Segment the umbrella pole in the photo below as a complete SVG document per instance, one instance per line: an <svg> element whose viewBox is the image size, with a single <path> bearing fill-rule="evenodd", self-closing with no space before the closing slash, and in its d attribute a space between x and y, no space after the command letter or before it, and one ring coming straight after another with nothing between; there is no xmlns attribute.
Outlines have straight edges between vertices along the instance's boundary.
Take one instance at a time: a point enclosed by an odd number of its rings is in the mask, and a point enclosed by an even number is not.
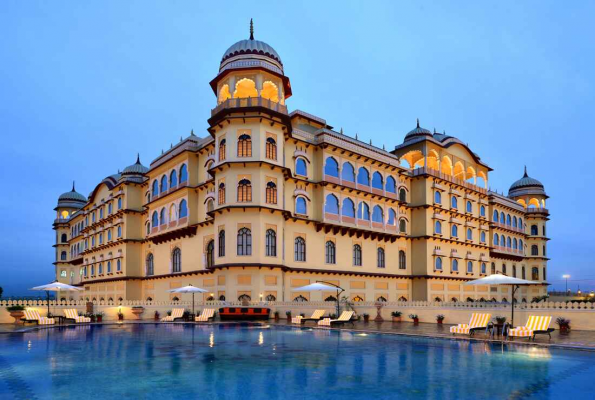
<svg viewBox="0 0 595 400"><path fill-rule="evenodd" d="M513 284L512 291L512 297L511 304L512 302L511 320L511 324L514 329L514 316L515 298L515 292L518 286L514 285Z"/></svg>
<svg viewBox="0 0 595 400"><path fill-rule="evenodd" d="M50 313L50 292L48 291L46 291L47 297L47 309L48 315L47 315L49 319Z"/></svg>
<svg viewBox="0 0 595 400"><path fill-rule="evenodd" d="M339 289L337 289L337 311L336 318L338 318L340 313L340 304L339 293Z"/></svg>
<svg viewBox="0 0 595 400"><path fill-rule="evenodd" d="M192 294L192 301L193 308L192 310L194 315L195 313L195 308L194 295L194 291Z"/></svg>

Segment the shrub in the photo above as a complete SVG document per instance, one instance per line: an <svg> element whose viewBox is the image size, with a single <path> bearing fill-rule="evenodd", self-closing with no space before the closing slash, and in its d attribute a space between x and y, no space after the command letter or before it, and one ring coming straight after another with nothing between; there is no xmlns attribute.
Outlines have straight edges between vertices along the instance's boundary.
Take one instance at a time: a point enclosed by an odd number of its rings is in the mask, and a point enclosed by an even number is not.
<svg viewBox="0 0 595 400"><path fill-rule="evenodd" d="M504 324L506 321L506 317L500 316L496 316L495 318L497 323L500 324Z"/></svg>
<svg viewBox="0 0 595 400"><path fill-rule="evenodd" d="M6 307L7 311L11 312L20 311L24 311L25 309L25 307L21 305L15 305L11 306L8 306Z"/></svg>
<svg viewBox="0 0 595 400"><path fill-rule="evenodd" d="M436 317L437 321L443 321L445 318L445 316L441 314L438 314Z"/></svg>
<svg viewBox="0 0 595 400"><path fill-rule="evenodd" d="M398 311L394 311L391 313L392 317L401 317L402 313L403 312Z"/></svg>
<svg viewBox="0 0 595 400"><path fill-rule="evenodd" d="M418 319L418 315L416 314L410 314L409 317L411 319Z"/></svg>

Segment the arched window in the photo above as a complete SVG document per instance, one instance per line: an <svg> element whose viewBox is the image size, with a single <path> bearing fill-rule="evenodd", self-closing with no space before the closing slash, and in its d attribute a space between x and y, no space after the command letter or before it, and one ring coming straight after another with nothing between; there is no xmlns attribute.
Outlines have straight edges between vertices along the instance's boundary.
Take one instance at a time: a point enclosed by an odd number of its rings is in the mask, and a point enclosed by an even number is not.
<svg viewBox="0 0 595 400"><path fill-rule="evenodd" d="M434 232L437 234L441 234L442 232L442 226L440 221L435 221L434 228Z"/></svg>
<svg viewBox="0 0 595 400"><path fill-rule="evenodd" d="M505 216L504 212L501 212L500 215L500 222L501 224L505 224Z"/></svg>
<svg viewBox="0 0 595 400"><path fill-rule="evenodd" d="M373 173L372 182L372 187L378 189L382 190L384 185L383 178L381 174L377 171Z"/></svg>
<svg viewBox="0 0 595 400"><path fill-rule="evenodd" d="M513 249L516 250L518 249L518 242L516 238L514 238L513 243Z"/></svg>
<svg viewBox="0 0 595 400"><path fill-rule="evenodd" d="M165 208L162 208L160 212L160 221L159 219L160 225L165 225L166 223L166 212Z"/></svg>
<svg viewBox="0 0 595 400"><path fill-rule="evenodd" d="M108 241L112 240L112 231L110 228L107 232L107 237Z"/></svg>
<svg viewBox="0 0 595 400"><path fill-rule="evenodd" d="M180 184L186 182L188 179L188 175L187 168L186 164L182 164L182 165L180 168L179 178L179 182Z"/></svg>
<svg viewBox="0 0 595 400"><path fill-rule="evenodd" d="M240 157L251 157L252 155L252 144L250 135L244 134L243 134L239 136L238 141L237 156Z"/></svg>
<svg viewBox="0 0 595 400"><path fill-rule="evenodd" d="M336 160L332 157L328 157L325 162L324 174L330 176L339 178L339 173L338 164Z"/></svg>
<svg viewBox="0 0 595 400"><path fill-rule="evenodd" d="M466 212L471 213L472 211L472 205L471 201L467 201L466 204Z"/></svg>
<svg viewBox="0 0 595 400"><path fill-rule="evenodd" d="M458 227L456 225L452 225L451 230L451 236L456 238L457 236L458 238Z"/></svg>
<svg viewBox="0 0 595 400"><path fill-rule="evenodd" d="M276 232L272 229L268 229L266 232L265 237L265 252L266 256L275 257L277 256L276 235Z"/></svg>
<svg viewBox="0 0 595 400"><path fill-rule="evenodd" d="M307 203L305 198L301 196L300 196L296 198L295 210L296 214L298 214L307 215Z"/></svg>
<svg viewBox="0 0 595 400"><path fill-rule="evenodd" d="M497 210L494 210L493 215L493 220L494 222L498 222L498 217L499 215Z"/></svg>
<svg viewBox="0 0 595 400"><path fill-rule="evenodd" d="M68 234L65 233L61 234L61 243L66 243L68 241L67 236L67 235Z"/></svg>
<svg viewBox="0 0 595 400"><path fill-rule="evenodd" d="M510 226L511 224L511 218L510 214L507 214L506 219L506 224Z"/></svg>
<svg viewBox="0 0 595 400"><path fill-rule="evenodd" d="M507 273L507 268L506 264L503 264L502 267L502 274L506 275Z"/></svg>
<svg viewBox="0 0 595 400"><path fill-rule="evenodd" d="M177 178L177 174L176 170L172 170L170 174L170 187L174 187L177 186L178 183Z"/></svg>
<svg viewBox="0 0 595 400"><path fill-rule="evenodd" d="M522 218L519 217L518 223L518 227L522 229L524 228L523 222Z"/></svg>
<svg viewBox="0 0 595 400"><path fill-rule="evenodd" d="M62 251L61 254L60 258L62 262L63 261L67 260L67 253L66 251Z"/></svg>
<svg viewBox="0 0 595 400"><path fill-rule="evenodd" d="M154 180L153 182L152 189L152 195L155 197L159 195L159 185L158 180Z"/></svg>
<svg viewBox="0 0 595 400"><path fill-rule="evenodd" d="M402 233L406 233L407 231L407 224L405 219L401 219L399 222L399 232Z"/></svg>
<svg viewBox="0 0 595 400"><path fill-rule="evenodd" d="M346 161L343 165L342 171L341 175L343 180L351 182L355 182L355 172L354 168L352 164Z"/></svg>
<svg viewBox="0 0 595 400"><path fill-rule="evenodd" d="M154 228L158 227L158 215L157 211L154 211L152 215L152 227Z"/></svg>
<svg viewBox="0 0 595 400"><path fill-rule="evenodd" d="M180 219L181 218L187 217L188 213L187 206L187 201L184 199L182 199L179 205L178 215Z"/></svg>
<svg viewBox="0 0 595 400"><path fill-rule="evenodd" d="M301 237L297 237L294 242L294 255L295 261L301 262L305 262L306 260L306 244L305 240Z"/></svg>
<svg viewBox="0 0 595 400"><path fill-rule="evenodd" d="M224 257L225 255L225 230L221 230L219 233L218 238L218 256L220 257Z"/></svg>
<svg viewBox="0 0 595 400"><path fill-rule="evenodd" d="M160 193L163 193L167 191L168 187L168 183L167 176L165 175L163 175L161 179L160 186Z"/></svg>
<svg viewBox="0 0 595 400"><path fill-rule="evenodd" d="M406 258L405 251L401 250L400 250L398 254L399 260L399 269L403 269L402 270L406 269Z"/></svg>
<svg viewBox="0 0 595 400"><path fill-rule="evenodd" d="M522 272L522 277L520 278L525 279L526 279L526 271L525 266L522 266L521 270Z"/></svg>
<svg viewBox="0 0 595 400"><path fill-rule="evenodd" d="M296 161L296 165L295 167L296 171L296 175L305 176L307 176L307 166L306 161L302 158L297 158Z"/></svg>
<svg viewBox="0 0 595 400"><path fill-rule="evenodd" d="M544 224L542 227L542 232L543 236L546 236L546 227Z"/></svg>
<svg viewBox="0 0 595 400"><path fill-rule="evenodd" d="M538 256L538 246L536 245L532 245L531 248L531 255L534 256Z"/></svg>
<svg viewBox="0 0 595 400"><path fill-rule="evenodd" d="M532 280L536 281L539 280L539 271L537 267L533 267L532 270Z"/></svg>
<svg viewBox="0 0 595 400"><path fill-rule="evenodd" d="M215 247L214 240L210 240L207 245L206 250L206 260L207 268L212 268L214 265L214 253Z"/></svg>
<svg viewBox="0 0 595 400"><path fill-rule="evenodd" d="M348 217L355 218L355 206L353 202L350 198L346 198L343 200L342 209L342 215Z"/></svg>
<svg viewBox="0 0 595 400"><path fill-rule="evenodd" d="M113 206L111 202L109 202L107 207L108 209L108 215L111 215L113 211Z"/></svg>
<svg viewBox="0 0 595 400"><path fill-rule="evenodd" d="M454 272L458 272L458 261L457 259L453 259L452 262L452 271Z"/></svg>
<svg viewBox="0 0 595 400"><path fill-rule="evenodd" d="M457 201L456 195L455 197L454 194L451 198L451 208L458 208Z"/></svg>
<svg viewBox="0 0 595 400"><path fill-rule="evenodd" d="M536 225L531 225L531 235L536 236L538 235L538 226Z"/></svg>
<svg viewBox="0 0 595 400"><path fill-rule="evenodd" d="M173 250L172 255L172 272L181 272L181 250L177 247Z"/></svg>
<svg viewBox="0 0 595 400"><path fill-rule="evenodd" d="M103 274L103 264L101 263L99 263L98 268L98 274L101 275Z"/></svg>
<svg viewBox="0 0 595 400"><path fill-rule="evenodd" d="M481 268L480 273L482 274L486 274L487 270L486 269L486 263L481 263Z"/></svg>
<svg viewBox="0 0 595 400"><path fill-rule="evenodd" d="M480 216L485 217L486 213L486 209L484 205L481 205L480 208Z"/></svg>
<svg viewBox="0 0 595 400"><path fill-rule="evenodd" d="M370 185L370 178L368 170L364 167L360 167L358 170L357 181L358 184L368 186Z"/></svg>
<svg viewBox="0 0 595 400"><path fill-rule="evenodd" d="M223 205L221 204L225 204L226 200L226 194L225 187L225 183L221 182L219 185L218 190L218 204Z"/></svg>
<svg viewBox="0 0 595 400"><path fill-rule="evenodd" d="M154 275L154 257L152 253L151 253L147 256L146 261L146 274L147 276L151 276Z"/></svg>
<svg viewBox="0 0 595 400"><path fill-rule="evenodd" d="M377 267L380 268L385 268L385 251L384 249L379 247L377 250Z"/></svg>
<svg viewBox="0 0 595 400"><path fill-rule="evenodd" d="M480 241L481 243L485 243L486 241L486 234L483 230L480 234Z"/></svg>
<svg viewBox="0 0 595 400"><path fill-rule="evenodd" d="M522 252L524 252L524 248L522 239L519 239L519 250Z"/></svg>
<svg viewBox="0 0 595 400"><path fill-rule="evenodd" d="M266 158L273 160L277 160L277 148L276 141L272 138L270 137L266 139L266 143L265 147Z"/></svg>
<svg viewBox="0 0 595 400"><path fill-rule="evenodd" d="M404 188L400 188L399 191L399 201L405 203L407 202L407 193L405 189Z"/></svg>
<svg viewBox="0 0 595 400"><path fill-rule="evenodd" d="M387 224L392 226L396 226L396 222L397 216L395 210L391 208L389 208L388 213L388 219Z"/></svg>
<svg viewBox="0 0 595 400"><path fill-rule="evenodd" d="M339 203L337 197L332 194L328 194L326 197L325 206L325 211L326 213L339 214Z"/></svg>
<svg viewBox="0 0 595 400"><path fill-rule="evenodd" d="M252 189L250 180L245 179L243 179L239 181L237 194L237 201L240 202L250 202L252 201L251 190Z"/></svg>
<svg viewBox="0 0 595 400"><path fill-rule="evenodd" d="M517 226L517 218L515 215L512 220L512 225L515 229Z"/></svg>
<svg viewBox="0 0 595 400"><path fill-rule="evenodd" d="M506 239L504 235L500 235L500 244L502 247L506 247Z"/></svg>
<svg viewBox="0 0 595 400"><path fill-rule="evenodd" d="M358 208L358 219L362 220L366 220L369 221L370 219L370 215L369 206L364 202L360 202Z"/></svg>
<svg viewBox="0 0 595 400"><path fill-rule="evenodd" d="M122 197L118 198L117 202L117 206L118 210L122 209L122 198L120 198Z"/></svg>
<svg viewBox="0 0 595 400"><path fill-rule="evenodd" d="M266 186L266 203L271 204L277 204L277 188L275 183L273 182L268 182Z"/></svg>
<svg viewBox="0 0 595 400"><path fill-rule="evenodd" d="M219 153L218 157L219 161L224 161L226 158L226 139L221 139L219 143Z"/></svg>
<svg viewBox="0 0 595 400"><path fill-rule="evenodd" d="M119 258L116 263L116 269L118 272L121 271L121 261Z"/></svg>
<svg viewBox="0 0 595 400"><path fill-rule="evenodd" d="M491 274L495 274L496 272L496 268L495 263L492 263L491 266Z"/></svg>
<svg viewBox="0 0 595 400"><path fill-rule="evenodd" d="M509 237L507 237L507 241L506 244L507 248L511 248L512 247L511 242L511 238Z"/></svg>
<svg viewBox="0 0 595 400"><path fill-rule="evenodd" d="M467 230L467 240L472 240L473 238L472 230L473 229L469 228Z"/></svg>
<svg viewBox="0 0 595 400"><path fill-rule="evenodd" d="M517 277L517 272L516 265L513 265L512 267L513 277L517 278L515 277Z"/></svg>
<svg viewBox="0 0 595 400"><path fill-rule="evenodd" d="M361 266L362 264L362 250L360 245L358 244L357 244L353 246L353 265L356 266Z"/></svg>
<svg viewBox="0 0 595 400"><path fill-rule="evenodd" d="M442 258L440 257L436 257L435 262L435 270L441 270L443 269L443 265Z"/></svg>
<svg viewBox="0 0 595 400"><path fill-rule="evenodd" d="M435 191L434 194L434 203L439 204L441 204L441 192L439 191Z"/></svg>
<svg viewBox="0 0 595 400"><path fill-rule="evenodd" d="M383 223L384 222L383 211L381 207L377 205L373 208L373 213L372 218L373 222Z"/></svg>
<svg viewBox="0 0 595 400"><path fill-rule="evenodd" d="M468 261L467 264L467 273L473 273L473 263L472 261Z"/></svg>
<svg viewBox="0 0 595 400"><path fill-rule="evenodd" d="M252 245L252 241L251 230L247 228L242 228L238 231L237 238L237 256L246 256L251 255Z"/></svg>
<svg viewBox="0 0 595 400"><path fill-rule="evenodd" d="M336 250L335 243L330 240L326 242L325 247L325 262L328 264L336 264Z"/></svg>
<svg viewBox="0 0 595 400"><path fill-rule="evenodd" d="M386 178L385 191L391 193L396 193L396 183L395 179L391 176L390 175Z"/></svg>

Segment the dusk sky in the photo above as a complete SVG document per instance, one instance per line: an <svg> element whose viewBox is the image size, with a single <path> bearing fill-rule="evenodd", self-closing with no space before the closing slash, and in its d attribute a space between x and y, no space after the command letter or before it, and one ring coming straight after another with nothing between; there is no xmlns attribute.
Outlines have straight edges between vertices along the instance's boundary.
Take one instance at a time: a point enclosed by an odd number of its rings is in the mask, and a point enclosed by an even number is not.
<svg viewBox="0 0 595 400"><path fill-rule="evenodd" d="M326 119L329 124L351 136L390 149L401 142L418 117L422 126L458 137L494 169L489 178L492 190L504 191L528 169L530 176L542 181L549 196L548 257L548 281L557 289L564 289L563 274L571 274L570 288L595 289L593 210L587 205L595 190L588 177L594 162L595 61L594 2L572 1L426 2L292 2L104 1L1 1L0 7L0 134L2 139L0 212L0 284L7 295L33 295L26 289L53 281L55 236L52 227L58 195L71 189L73 179L79 192L88 195L103 178L135 162L138 151L145 166L192 129L198 136L207 136L207 119L217 100L207 83L216 76L222 55L230 45L249 36L249 20L254 17L255 37L277 49L292 84L293 95L288 101L289 110L300 109Z"/></svg>

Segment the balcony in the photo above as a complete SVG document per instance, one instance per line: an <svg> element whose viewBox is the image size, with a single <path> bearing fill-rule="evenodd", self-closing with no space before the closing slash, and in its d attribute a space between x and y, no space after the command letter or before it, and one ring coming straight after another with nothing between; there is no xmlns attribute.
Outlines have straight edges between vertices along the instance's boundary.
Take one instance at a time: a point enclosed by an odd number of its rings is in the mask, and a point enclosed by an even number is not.
<svg viewBox="0 0 595 400"><path fill-rule="evenodd" d="M478 186L469 182L456 178L452 175L446 174L428 167L421 167L412 170L413 176L417 176L427 174L441 179L464 187L487 195L487 189Z"/></svg>
<svg viewBox="0 0 595 400"><path fill-rule="evenodd" d="M249 98L232 98L228 99L221 103L210 112L212 117L224 110L231 109L242 108L261 107L280 113L287 115L288 114L286 106L274 101L260 97L256 97L252 98L248 97Z"/></svg>
<svg viewBox="0 0 595 400"><path fill-rule="evenodd" d="M528 208L525 210L526 214L542 214L546 216L549 215L549 210L544 208Z"/></svg>

